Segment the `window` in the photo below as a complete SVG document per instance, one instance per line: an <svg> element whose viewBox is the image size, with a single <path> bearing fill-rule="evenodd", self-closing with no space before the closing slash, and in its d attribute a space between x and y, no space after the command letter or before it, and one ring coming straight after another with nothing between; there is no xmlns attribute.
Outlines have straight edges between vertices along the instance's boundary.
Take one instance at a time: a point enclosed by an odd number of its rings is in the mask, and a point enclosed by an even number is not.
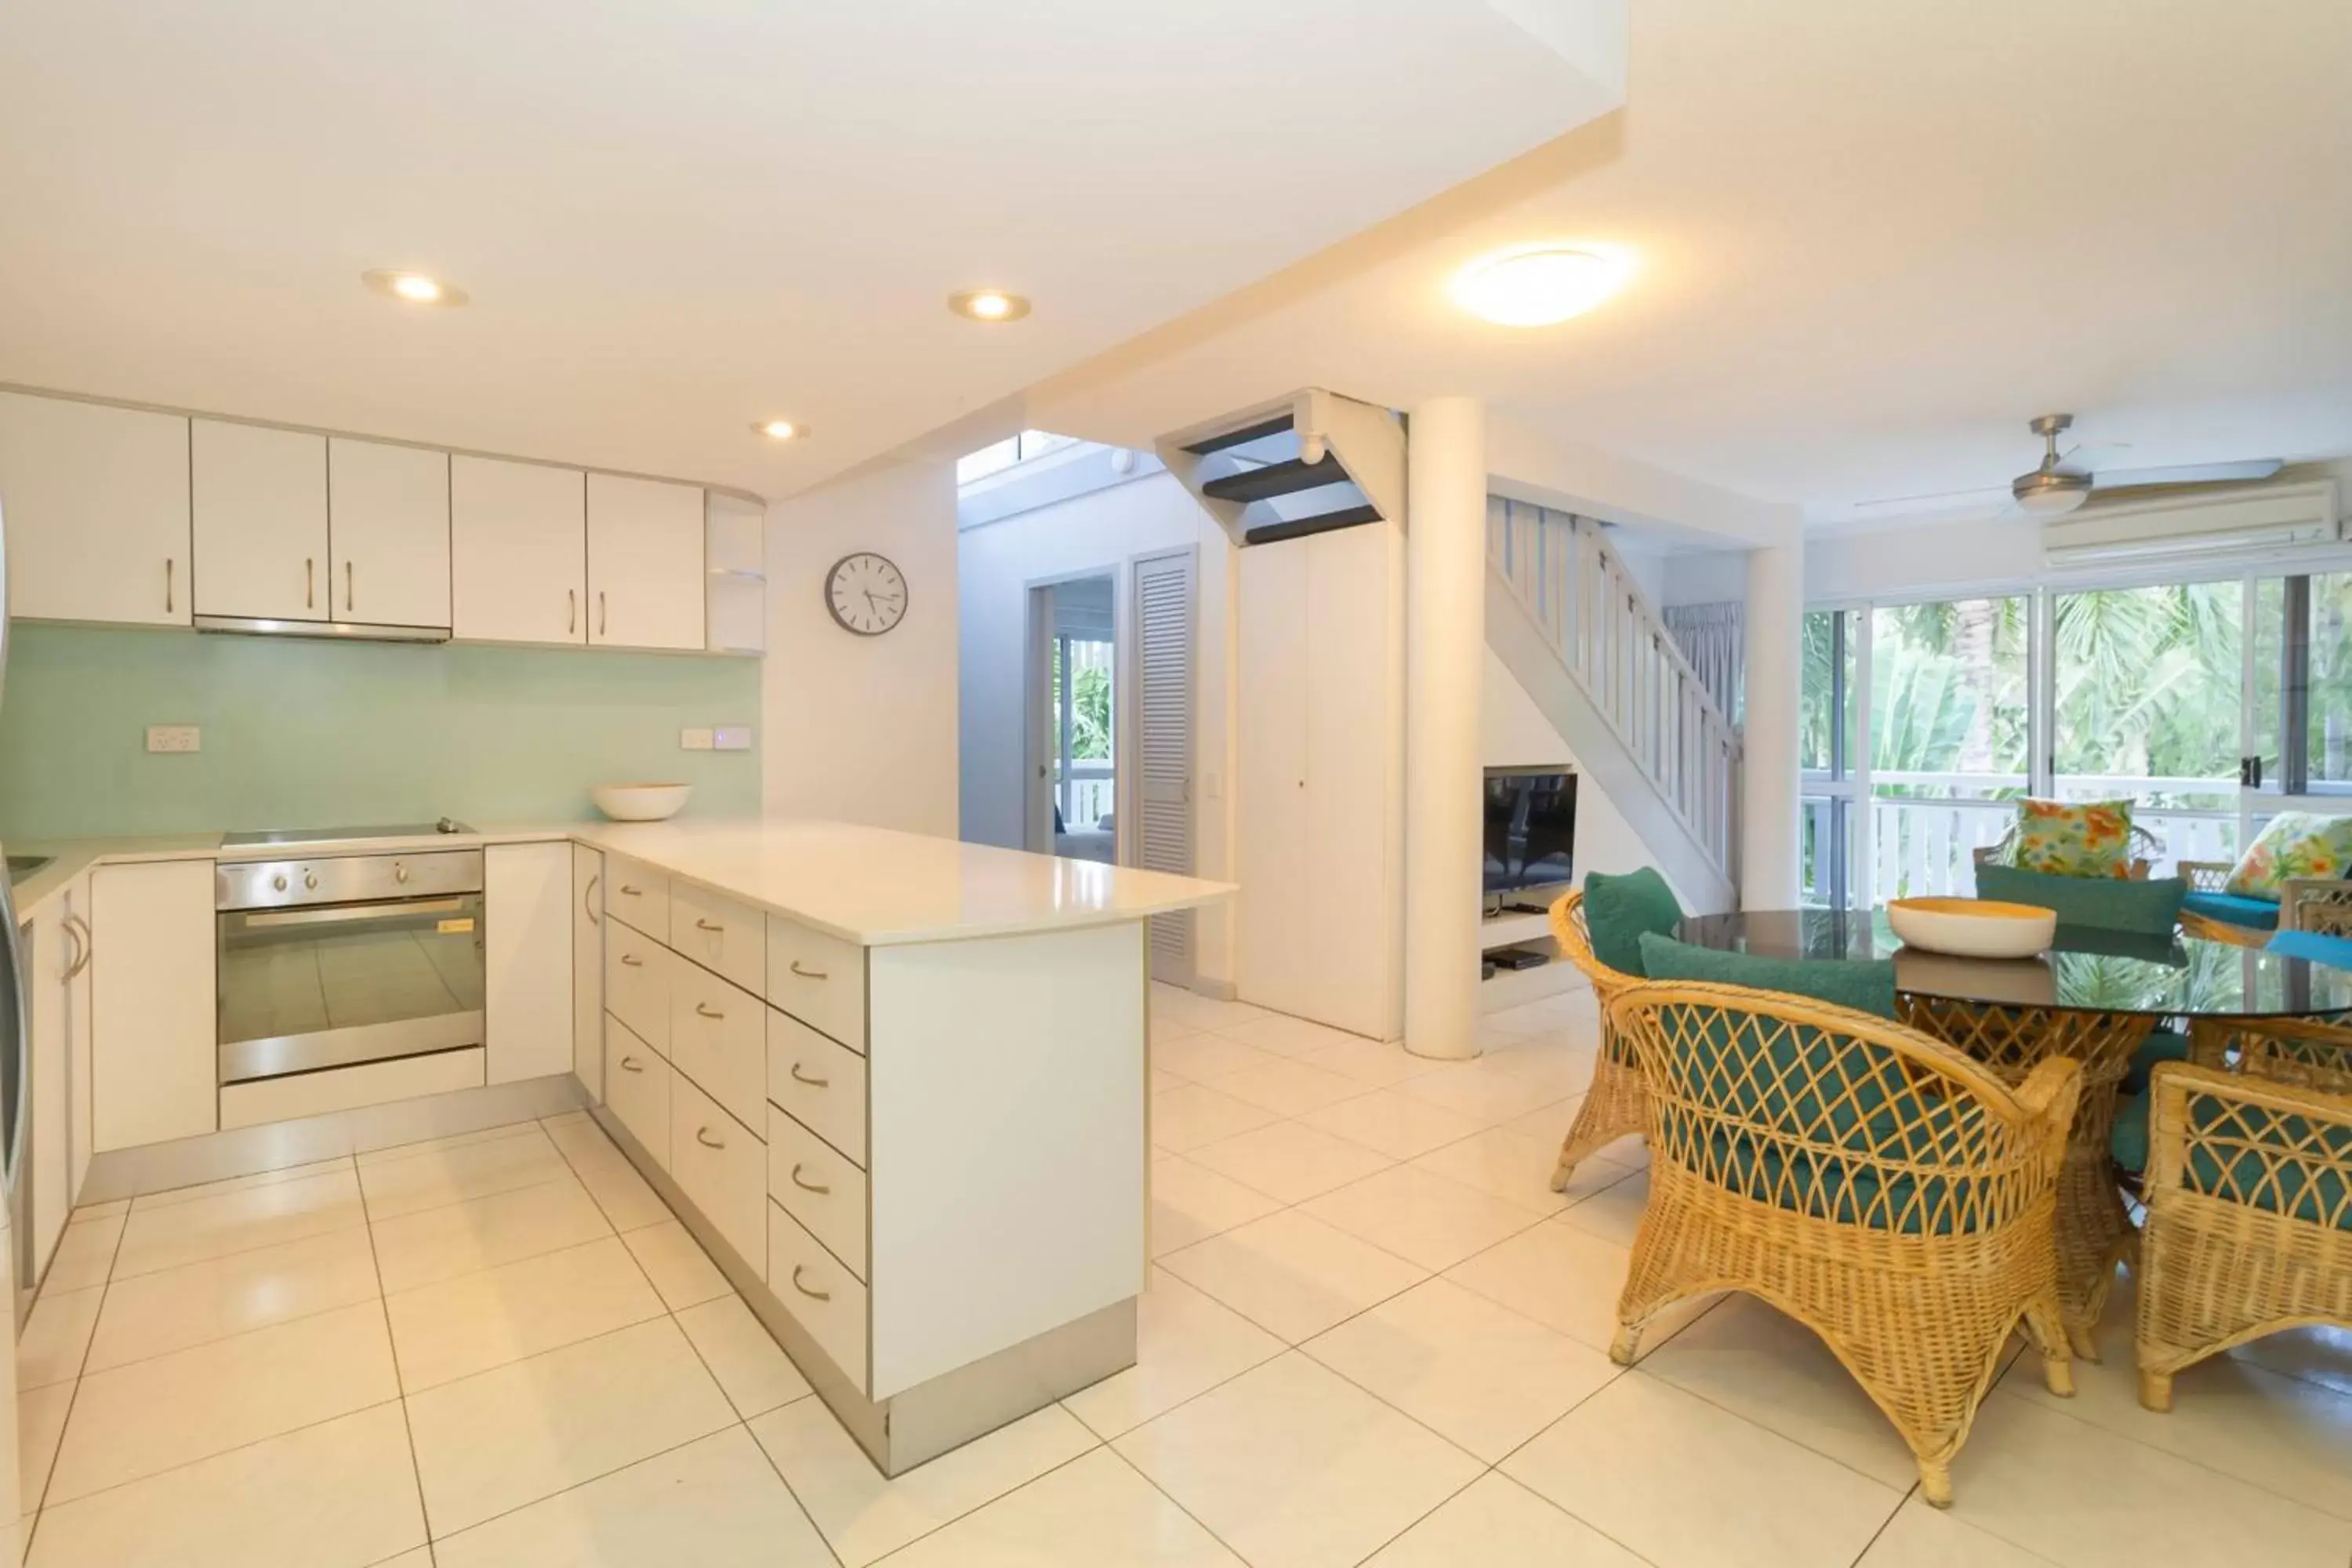
<svg viewBox="0 0 2352 1568"><path fill-rule="evenodd" d="M958 459L955 477L960 487L971 483L1041 456L1078 443L1078 438L1038 430L1024 430L1016 435L978 449Z"/></svg>

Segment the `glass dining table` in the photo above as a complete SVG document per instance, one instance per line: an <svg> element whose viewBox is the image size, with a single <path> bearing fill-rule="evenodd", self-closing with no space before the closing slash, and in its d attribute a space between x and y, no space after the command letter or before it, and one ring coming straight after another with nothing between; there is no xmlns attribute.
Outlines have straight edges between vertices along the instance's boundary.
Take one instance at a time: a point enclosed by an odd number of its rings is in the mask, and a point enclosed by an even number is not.
<svg viewBox="0 0 2352 1568"><path fill-rule="evenodd" d="M1967 1053L2015 1086L2044 1058L2063 1055L2082 1062L2084 1088L2057 1192L2058 1270L2062 1309L2074 1353L2097 1360L2095 1329L2113 1285L2116 1265L2131 1253L2137 1237L2110 1165L2109 1145L2121 1089L2136 1052L2156 1027L2203 1019L2306 1016L2352 1011L2352 971L2304 958L2178 932L2161 937L2061 925L2047 953L2014 961L1962 958L1910 948L1895 936L1884 910L1801 910L1746 911L1686 918L1675 934L1688 944L1785 959L1892 959L1901 1021Z"/></svg>

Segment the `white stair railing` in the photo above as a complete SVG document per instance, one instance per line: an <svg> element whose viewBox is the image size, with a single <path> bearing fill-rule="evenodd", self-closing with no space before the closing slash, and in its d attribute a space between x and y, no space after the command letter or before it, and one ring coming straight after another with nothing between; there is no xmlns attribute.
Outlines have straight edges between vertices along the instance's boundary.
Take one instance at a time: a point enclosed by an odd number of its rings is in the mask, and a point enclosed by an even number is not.
<svg viewBox="0 0 2352 1568"><path fill-rule="evenodd" d="M1595 521L1577 515L1491 496L1486 517L1490 565L1541 629L1556 654L1684 827L1726 879L1734 879L1740 745L1738 732Z"/></svg>

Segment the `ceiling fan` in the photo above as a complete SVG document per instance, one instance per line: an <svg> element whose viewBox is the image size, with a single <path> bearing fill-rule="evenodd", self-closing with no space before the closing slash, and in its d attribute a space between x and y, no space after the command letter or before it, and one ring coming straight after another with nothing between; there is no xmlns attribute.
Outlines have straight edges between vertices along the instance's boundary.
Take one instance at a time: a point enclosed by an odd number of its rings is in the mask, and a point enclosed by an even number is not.
<svg viewBox="0 0 2352 1568"><path fill-rule="evenodd" d="M2267 458L2242 461L2094 471L2071 460L2087 448L2080 444L2062 453L2057 441L2074 423L2071 413L2041 415L2029 421L2029 429L2044 441L2044 455L2037 468L2012 479L2007 490L2018 510L2044 519L2074 511L2095 491L2267 479L2284 467L2282 459ZM1855 502L1855 511L1981 497L1990 500L2000 492L1989 488ZM2129 443L2098 443L2095 447L2121 447Z"/></svg>

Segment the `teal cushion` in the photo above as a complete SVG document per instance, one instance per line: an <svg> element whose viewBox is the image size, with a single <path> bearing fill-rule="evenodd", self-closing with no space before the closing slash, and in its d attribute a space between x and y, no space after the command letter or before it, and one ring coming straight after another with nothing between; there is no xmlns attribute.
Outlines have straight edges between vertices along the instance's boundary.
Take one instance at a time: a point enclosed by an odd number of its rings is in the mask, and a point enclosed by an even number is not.
<svg viewBox="0 0 2352 1568"><path fill-rule="evenodd" d="M2135 1052L2123 1086L2126 1090L2135 1092L2146 1089L2156 1068L2165 1062L2188 1060L2189 1052L2189 1037L2175 1030L2153 1028Z"/></svg>
<svg viewBox="0 0 2352 1568"><path fill-rule="evenodd" d="M2183 910L2225 923L2258 930L2276 930L2280 917L2279 902L2219 892L2192 891L2182 901Z"/></svg>
<svg viewBox="0 0 2352 1568"><path fill-rule="evenodd" d="M2111 1153L2116 1164L2134 1173L2144 1173L2147 1167L2149 1131L2149 1096L2144 1091L2128 1096L2119 1101L2110 1140Z"/></svg>
<svg viewBox="0 0 2352 1568"><path fill-rule="evenodd" d="M1693 980L1799 995L1891 1018L1895 1016L1895 965L1892 961L1788 960L1688 945L1654 932L1644 932L1639 939L1642 972L1652 980Z"/></svg>
<svg viewBox="0 0 2352 1568"><path fill-rule="evenodd" d="M2190 1091L2188 1102L2189 1121L2199 1137L2211 1141L2193 1147L2183 1177L2186 1188L2224 1201L2352 1232L2352 1210L2341 1165L2352 1158L2352 1126L2276 1112ZM2278 1151L2311 1151L2329 1163L2316 1167L2293 1158L2279 1160Z"/></svg>
<svg viewBox="0 0 2352 1568"><path fill-rule="evenodd" d="M2278 932L2265 944L2268 950L2288 957L2301 959L2341 969L2352 970L2352 938L2316 932L2297 931Z"/></svg>
<svg viewBox="0 0 2352 1568"><path fill-rule="evenodd" d="M1640 940L1644 932L1671 936L1685 914L1669 886L1655 869L1644 867L1618 877L1591 872L1585 878L1583 907L1593 952L1601 963L1626 975L1643 976Z"/></svg>
<svg viewBox="0 0 2352 1568"><path fill-rule="evenodd" d="M1978 867L1975 886L1979 898L2035 906L2054 910L2061 924L2153 935L2171 933L2189 889L2182 879L2147 879L2068 877L1994 865Z"/></svg>

